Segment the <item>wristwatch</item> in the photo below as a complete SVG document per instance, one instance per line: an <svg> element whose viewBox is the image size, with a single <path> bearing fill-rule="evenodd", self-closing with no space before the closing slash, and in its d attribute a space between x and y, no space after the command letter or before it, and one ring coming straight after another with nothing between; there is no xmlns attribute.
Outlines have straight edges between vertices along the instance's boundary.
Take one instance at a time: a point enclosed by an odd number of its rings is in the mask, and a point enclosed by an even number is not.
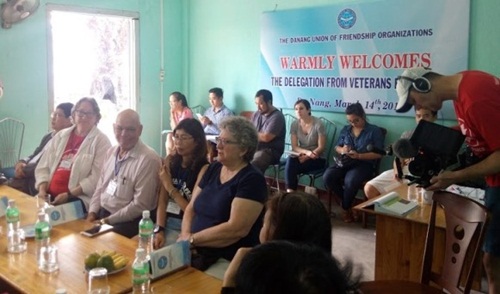
<svg viewBox="0 0 500 294"><path fill-rule="evenodd" d="M162 226L158 225L156 225L154 229L154 232L155 234L160 232L164 232L165 230L166 229Z"/></svg>

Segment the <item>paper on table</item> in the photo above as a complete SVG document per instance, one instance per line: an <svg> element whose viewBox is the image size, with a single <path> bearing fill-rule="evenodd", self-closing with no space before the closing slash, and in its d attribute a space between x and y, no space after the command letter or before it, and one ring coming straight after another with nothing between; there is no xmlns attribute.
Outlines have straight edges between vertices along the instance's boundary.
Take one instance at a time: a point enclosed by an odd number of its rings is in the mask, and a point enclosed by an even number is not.
<svg viewBox="0 0 500 294"><path fill-rule="evenodd" d="M419 206L415 201L409 201L400 197L400 195L395 192L391 192L386 195L381 197L374 201L375 211L384 213L393 214L401 216L406 214Z"/></svg>

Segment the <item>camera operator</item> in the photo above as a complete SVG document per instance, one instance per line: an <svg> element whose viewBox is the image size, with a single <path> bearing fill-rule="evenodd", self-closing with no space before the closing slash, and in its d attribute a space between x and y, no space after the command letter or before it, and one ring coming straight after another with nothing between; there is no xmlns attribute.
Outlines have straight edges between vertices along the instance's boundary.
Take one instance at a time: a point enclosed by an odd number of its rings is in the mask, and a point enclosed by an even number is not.
<svg viewBox="0 0 500 294"><path fill-rule="evenodd" d="M370 199L386 193L398 187L403 183L402 179L398 178L398 169L396 165L398 161L394 160L393 169L385 171L373 179L367 182L364 187L364 191L367 198ZM425 120L430 122L434 122L437 117L437 111L432 111L426 108L415 106L415 116L416 124L418 124L420 120ZM402 139L409 139L413 133L413 129L412 131L405 131L401 136ZM408 160L404 160L400 162L401 164L401 169L405 168L408 164Z"/></svg>
<svg viewBox="0 0 500 294"><path fill-rule="evenodd" d="M440 109L444 101L452 100L461 131L466 137L466 143L478 157L483 159L478 163L461 170L453 171L445 171L431 179L431 185L427 190L436 190L443 189L452 184L479 177L485 177L488 186L486 190L485 203L491 214L491 221L487 229L487 233L483 247L484 254L483 263L488 277L489 293L500 293L500 265L500 137L497 132L500 121L500 79L490 74L479 71L465 71L446 76L433 72L427 68L411 68L404 71L397 81L396 89L399 99L396 110L398 112L406 112L414 105L427 108L436 111Z"/></svg>

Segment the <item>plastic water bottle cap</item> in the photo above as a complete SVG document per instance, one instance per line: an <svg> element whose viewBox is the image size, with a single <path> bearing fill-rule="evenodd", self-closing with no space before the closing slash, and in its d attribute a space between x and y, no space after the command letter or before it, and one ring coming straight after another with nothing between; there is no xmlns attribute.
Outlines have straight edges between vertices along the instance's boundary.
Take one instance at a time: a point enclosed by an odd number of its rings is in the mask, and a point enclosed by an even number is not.
<svg viewBox="0 0 500 294"><path fill-rule="evenodd" d="M148 210L144 210L142 213L142 217L145 218L149 218L150 216L150 212Z"/></svg>
<svg viewBox="0 0 500 294"><path fill-rule="evenodd" d="M68 291L64 288L58 288L60 289L56 289L55 294L66 294L67 292Z"/></svg>

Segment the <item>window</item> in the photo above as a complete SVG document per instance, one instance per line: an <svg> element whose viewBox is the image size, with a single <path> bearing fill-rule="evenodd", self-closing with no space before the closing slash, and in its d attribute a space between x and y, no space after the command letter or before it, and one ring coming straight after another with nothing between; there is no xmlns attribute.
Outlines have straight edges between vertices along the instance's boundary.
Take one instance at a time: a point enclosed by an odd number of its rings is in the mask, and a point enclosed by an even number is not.
<svg viewBox="0 0 500 294"><path fill-rule="evenodd" d="M54 109L60 102L75 102L84 97L94 97L100 106L102 118L98 126L109 138L114 145L115 141L112 125L119 111L128 108L136 109L137 101L138 78L137 65L137 15L120 12L93 10L52 5L48 5L48 15L50 24L49 39L49 67L50 77L49 86L50 92L49 109Z"/></svg>

